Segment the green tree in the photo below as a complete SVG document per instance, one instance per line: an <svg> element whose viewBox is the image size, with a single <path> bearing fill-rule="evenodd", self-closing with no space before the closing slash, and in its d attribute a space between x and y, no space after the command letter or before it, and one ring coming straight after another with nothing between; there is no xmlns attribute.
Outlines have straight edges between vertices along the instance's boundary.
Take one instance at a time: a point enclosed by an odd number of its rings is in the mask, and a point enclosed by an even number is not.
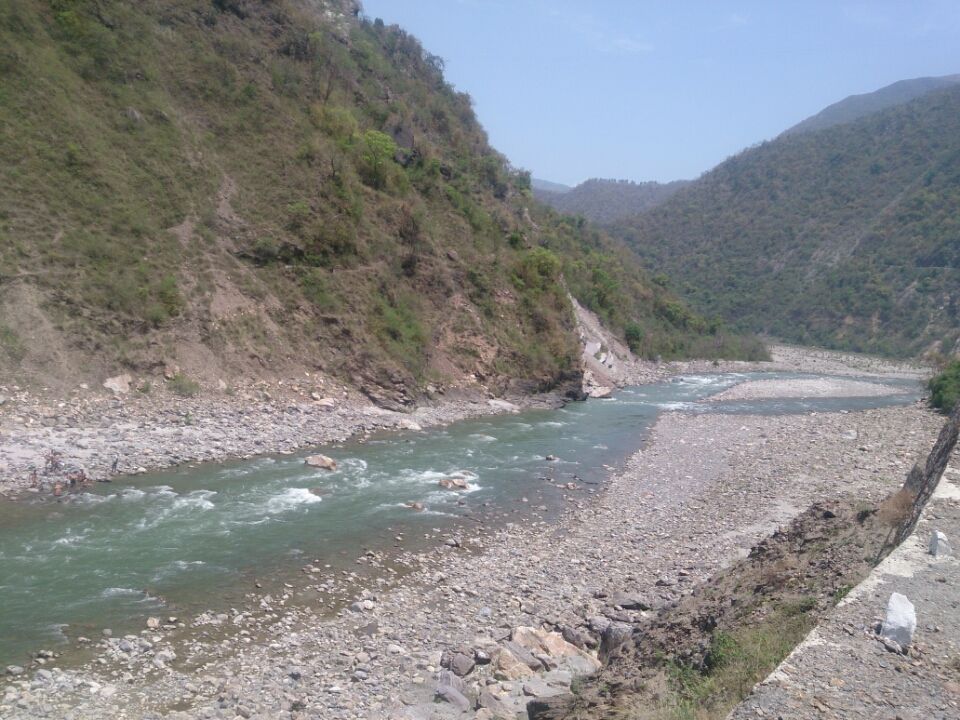
<svg viewBox="0 0 960 720"><path fill-rule="evenodd" d="M361 136L360 147L360 170L363 181L368 185L376 189L383 190L387 188L390 168L397 150L396 144L391 137L379 131L373 130L368 130Z"/></svg>

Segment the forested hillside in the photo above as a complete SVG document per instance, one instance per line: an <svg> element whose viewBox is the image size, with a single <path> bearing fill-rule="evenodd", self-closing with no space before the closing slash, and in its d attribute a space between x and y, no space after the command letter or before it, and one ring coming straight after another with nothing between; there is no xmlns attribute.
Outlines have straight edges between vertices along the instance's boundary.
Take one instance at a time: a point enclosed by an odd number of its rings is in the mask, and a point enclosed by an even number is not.
<svg viewBox="0 0 960 720"><path fill-rule="evenodd" d="M234 376L280 376L319 370L403 403L428 383L484 383L498 389L515 380L544 389L577 375L579 350L567 289L632 339L643 354L674 356L702 346L714 354L728 351L709 326L645 276L623 247L581 223L534 206L528 177L491 148L466 95L444 81L441 62L403 30L363 18L351 0L144 0L5 0L0 9L0 369L19 380L66 385L127 369L146 377L176 364L186 377L208 383Z"/></svg>
<svg viewBox="0 0 960 720"><path fill-rule="evenodd" d="M925 77L898 81L873 92L850 96L829 106L818 113L787 130L784 134L815 131L841 124L851 122L883 110L905 103L934 91L950 88L960 83L960 74L940 77Z"/></svg>
<svg viewBox="0 0 960 720"><path fill-rule="evenodd" d="M765 332L794 341L905 356L935 348L948 352L957 342L960 325L960 91L959 87L934 93L856 121L813 132L786 135L729 159L660 207L619 224L615 232L629 241L648 265L673 276L682 295L704 312L717 312L740 328Z"/></svg>
<svg viewBox="0 0 960 720"><path fill-rule="evenodd" d="M590 179L565 192L552 192L546 189L534 188L536 197L560 212L575 215L581 215L590 221L605 224L648 210L664 202L685 185L688 181L676 181L667 183L649 182L638 183L622 180Z"/></svg>

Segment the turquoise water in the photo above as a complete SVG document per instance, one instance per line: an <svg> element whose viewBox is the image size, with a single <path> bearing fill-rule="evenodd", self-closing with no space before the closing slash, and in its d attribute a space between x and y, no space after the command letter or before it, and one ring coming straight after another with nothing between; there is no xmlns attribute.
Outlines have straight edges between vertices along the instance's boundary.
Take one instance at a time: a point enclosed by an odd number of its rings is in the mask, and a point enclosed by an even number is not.
<svg viewBox="0 0 960 720"><path fill-rule="evenodd" d="M22 661L30 651L54 646L78 635L96 636L101 628L142 627L144 616L230 607L240 601L252 578L293 573L309 559L343 567L368 548L392 547L396 533L455 528L466 516L493 519L545 506L547 517L562 509L564 491L547 482L601 483L607 472L603 465L616 465L639 447L658 413L665 409L693 412L768 413L852 410L913 402L921 394L918 384L904 383L910 394L875 398L758 401L702 404L697 402L752 375L696 375L660 384L625 389L610 399L460 422L441 429L403 433L319 449L340 463L335 473L305 467L302 454L188 468L136 477L58 500L46 497L0 507L0 664ZM461 477L469 483L466 492L447 491L437 484L444 477ZM424 512L413 512L404 503L422 502ZM789 374L763 374L767 377L803 377Z"/></svg>

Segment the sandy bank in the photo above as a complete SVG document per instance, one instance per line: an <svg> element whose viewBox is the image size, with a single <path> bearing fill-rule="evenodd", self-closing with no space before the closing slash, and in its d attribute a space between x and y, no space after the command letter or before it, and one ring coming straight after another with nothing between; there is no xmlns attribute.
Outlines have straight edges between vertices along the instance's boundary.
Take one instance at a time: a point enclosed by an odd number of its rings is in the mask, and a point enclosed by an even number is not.
<svg viewBox="0 0 960 720"><path fill-rule="evenodd" d="M864 397L875 397L903 393L904 389L879 383L830 378L811 378L809 379L776 379L749 381L737 385L711 397L709 401L754 400L761 399L788 398Z"/></svg>

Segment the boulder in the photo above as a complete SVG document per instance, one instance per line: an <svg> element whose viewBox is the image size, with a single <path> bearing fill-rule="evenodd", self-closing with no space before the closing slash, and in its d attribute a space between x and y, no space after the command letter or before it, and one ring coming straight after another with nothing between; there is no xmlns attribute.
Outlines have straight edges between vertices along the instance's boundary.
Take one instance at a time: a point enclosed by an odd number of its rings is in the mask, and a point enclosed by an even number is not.
<svg viewBox="0 0 960 720"><path fill-rule="evenodd" d="M488 711L487 717L494 718L497 720L514 720L516 713L511 710L501 699L496 696L488 689L483 689L480 693L478 703L479 709Z"/></svg>
<svg viewBox="0 0 960 720"><path fill-rule="evenodd" d="M443 488L451 490L462 491L468 489L468 483L466 479L461 477L449 477L447 478L443 478L438 481L438 485Z"/></svg>
<svg viewBox="0 0 960 720"><path fill-rule="evenodd" d="M582 649L594 648L598 644L594 637L587 632L569 625L564 625L561 629L562 637L568 642Z"/></svg>
<svg viewBox="0 0 960 720"><path fill-rule="evenodd" d="M887 605L886 614L880 632L881 638L895 642L905 653L911 644L917 623L915 608L906 596L895 592L891 594Z"/></svg>
<svg viewBox="0 0 960 720"><path fill-rule="evenodd" d="M494 409L499 411L516 413L514 412L519 412L520 408L516 405L507 401L499 399L491 399L487 401L489 406Z"/></svg>
<svg viewBox="0 0 960 720"><path fill-rule="evenodd" d="M331 471L335 471L338 466L336 461L329 457L321 454L317 454L306 457L304 461L306 465Z"/></svg>
<svg viewBox="0 0 960 720"><path fill-rule="evenodd" d="M610 605L618 606L625 610L635 610L646 611L652 608L651 602L641 596L622 592L616 592L610 599Z"/></svg>
<svg viewBox="0 0 960 720"><path fill-rule="evenodd" d="M602 630L599 652L600 659L604 660L609 657L611 652L625 642L631 635L631 626L621 623L612 622Z"/></svg>
<svg viewBox="0 0 960 720"><path fill-rule="evenodd" d="M596 386L589 389L588 393L589 397L595 399L601 399L610 398L613 393L613 388L604 386Z"/></svg>
<svg viewBox="0 0 960 720"><path fill-rule="evenodd" d="M948 556L953 554L952 548L949 543L945 534L939 530L934 530L931 535L929 547L929 553L935 557Z"/></svg>
<svg viewBox="0 0 960 720"><path fill-rule="evenodd" d="M108 378L102 383L103 387L109 390L115 395L127 394L134 379L127 373Z"/></svg>
<svg viewBox="0 0 960 720"><path fill-rule="evenodd" d="M453 706L464 712L468 711L472 709L472 703L457 689L447 685L442 685L437 687L435 694L436 698Z"/></svg>
<svg viewBox="0 0 960 720"><path fill-rule="evenodd" d="M441 658L441 666L451 671L459 677L463 677L469 674L474 668L476 664L474 658L462 652L454 652L446 651Z"/></svg>
<svg viewBox="0 0 960 720"><path fill-rule="evenodd" d="M493 657L491 665L492 671L494 678L503 681L514 681L526 679L532 676L533 672L529 666L520 660L507 648L500 648Z"/></svg>
<svg viewBox="0 0 960 720"><path fill-rule="evenodd" d="M337 402L332 398L328 398L321 397L317 398L314 398L314 406L322 409L326 409L330 410L335 408Z"/></svg>
<svg viewBox="0 0 960 720"><path fill-rule="evenodd" d="M463 711L467 711L471 709L473 704L467 697L467 687L465 682L448 670L442 670L438 675L438 680L435 692L436 698L452 705Z"/></svg>
<svg viewBox="0 0 960 720"><path fill-rule="evenodd" d="M559 632L549 632L528 627L517 627L512 633L511 642L525 649L547 669L563 667L577 676L588 675L600 669L600 662L591 655L563 638Z"/></svg>

